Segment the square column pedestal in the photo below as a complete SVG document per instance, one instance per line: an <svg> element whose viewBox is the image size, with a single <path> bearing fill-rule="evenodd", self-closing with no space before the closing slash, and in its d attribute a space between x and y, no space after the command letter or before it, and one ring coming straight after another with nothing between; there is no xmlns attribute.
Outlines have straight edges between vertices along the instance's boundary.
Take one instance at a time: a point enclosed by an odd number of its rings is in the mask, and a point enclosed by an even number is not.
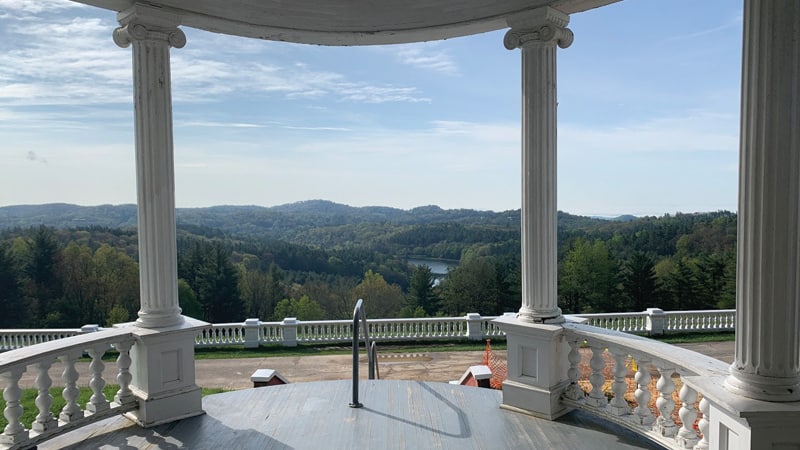
<svg viewBox="0 0 800 450"><path fill-rule="evenodd" d="M152 329L142 328L132 324L121 325L132 329L136 341L130 352L132 362L131 367L132 382L130 387L139 402L139 408L124 415L143 427L149 427L202 414L201 390L195 383L195 362L194 357L195 339L202 328L207 327L208 323L184 316L183 323L171 327Z"/></svg>
<svg viewBox="0 0 800 450"><path fill-rule="evenodd" d="M503 316L493 321L507 336L507 352L508 378L503 384L503 395L502 408L525 413L552 421L571 410L560 402L561 395L569 384L567 376L569 345L564 336L563 328L557 325L538 324L522 321L512 316Z"/></svg>

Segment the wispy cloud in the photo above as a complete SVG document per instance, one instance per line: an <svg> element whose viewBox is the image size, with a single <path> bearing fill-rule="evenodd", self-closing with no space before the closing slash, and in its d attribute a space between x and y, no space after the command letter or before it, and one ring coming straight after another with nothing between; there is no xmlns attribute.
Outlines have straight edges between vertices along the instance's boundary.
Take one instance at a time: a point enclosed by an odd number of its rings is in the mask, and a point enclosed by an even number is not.
<svg viewBox="0 0 800 450"><path fill-rule="evenodd" d="M80 105L131 103L131 50L117 48L110 38L116 23L111 18L53 16L50 10L40 8L33 2L18 4L10 2L19 10L30 14L30 20L22 23L4 19L5 30L0 32L0 80L4 81L0 89L0 105ZM417 87L392 85L352 79L342 73L314 67L310 64L296 61L303 53L283 55L273 51L275 46L255 44L237 45L243 39L186 29L188 43L185 49L173 49L171 58L174 101L191 103L216 101L234 94L249 96L253 94L280 95L288 99L324 99L355 103L426 102L430 101ZM271 58L269 64L262 62L266 55L279 56ZM64 9L71 2L53 2ZM79 12L98 13L92 9Z"/></svg>
<svg viewBox="0 0 800 450"><path fill-rule="evenodd" d="M175 120L175 126L184 127L197 127L206 128L210 127L219 128L263 128L267 125L252 123L230 122L201 121L195 121Z"/></svg>
<svg viewBox="0 0 800 450"><path fill-rule="evenodd" d="M86 5L66 0L0 0L0 18L4 11L1 10L11 11L18 14L36 14L44 12L56 12L61 10L70 9L85 8Z"/></svg>
<svg viewBox="0 0 800 450"><path fill-rule="evenodd" d="M397 60L403 64L409 65L416 68L441 73L447 75L459 75L459 69L456 63L447 51L439 48L437 43L420 43L418 44L407 44L395 47Z"/></svg>
<svg viewBox="0 0 800 450"><path fill-rule="evenodd" d="M566 155L577 156L584 153L631 153L648 152L671 153L696 152L738 152L738 123L736 115L696 111L691 111L680 117L665 117L607 127L590 127L565 123L559 127L559 143Z"/></svg>
<svg viewBox="0 0 800 450"><path fill-rule="evenodd" d="M727 22L717 26L689 33L668 37L662 40L663 43L670 42L687 40L691 40L726 31L733 28L741 28L742 24L743 16L739 14Z"/></svg>

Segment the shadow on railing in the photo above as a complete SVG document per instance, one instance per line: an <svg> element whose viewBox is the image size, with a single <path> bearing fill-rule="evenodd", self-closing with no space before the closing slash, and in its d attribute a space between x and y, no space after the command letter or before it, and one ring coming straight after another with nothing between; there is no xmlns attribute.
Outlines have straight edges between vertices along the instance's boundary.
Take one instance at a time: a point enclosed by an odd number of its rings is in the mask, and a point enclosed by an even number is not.
<svg viewBox="0 0 800 450"><path fill-rule="evenodd" d="M131 331L124 328L113 328L25 347L0 354L0 376L3 382L3 396L6 401L4 415L8 420L8 424L0 435L0 449L35 448L37 444L73 429L138 408L138 402L130 388L132 377L130 372L131 360L129 353L135 341ZM24 411L20 401L23 392L19 385L22 376L30 367L36 371L35 387L38 392L35 402L39 412L28 429L21 421ZM102 392L105 386L103 355L113 347L120 353L117 359L118 370L115 380L120 387L113 400L109 401ZM78 384L79 376L75 363L85 352L91 357L90 369L92 373L89 385L93 393L83 409L78 402L79 392ZM50 390L53 383L49 373L58 360L63 367L61 379L64 387L61 395L66 403L56 418L51 411L53 400Z"/></svg>
<svg viewBox="0 0 800 450"><path fill-rule="evenodd" d="M377 353L375 342L370 342L366 316L363 306L363 300L359 299L354 309L353 318L353 338L352 342L353 366L353 383L352 402L348 405L352 408L359 408L364 406L359 401L358 389L359 379L359 373L358 350L359 333L358 329L360 324L364 334L365 348L367 353L368 365L368 375L369 379L376 379Z"/></svg>
<svg viewBox="0 0 800 450"><path fill-rule="evenodd" d="M567 323L563 326L570 349L568 356L569 366L567 376L569 381L561 400L568 406L587 411L624 426L669 448L702 450L708 448L709 404L690 384L693 377L707 378L724 377L728 372L728 363L679 347L642 337L583 324Z"/></svg>

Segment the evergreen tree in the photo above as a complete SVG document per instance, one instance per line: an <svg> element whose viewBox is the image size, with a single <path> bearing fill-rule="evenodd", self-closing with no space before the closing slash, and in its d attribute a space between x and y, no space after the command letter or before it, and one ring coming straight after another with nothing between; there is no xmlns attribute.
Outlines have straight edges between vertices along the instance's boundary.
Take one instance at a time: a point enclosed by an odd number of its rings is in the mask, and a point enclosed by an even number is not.
<svg viewBox="0 0 800 450"><path fill-rule="evenodd" d="M422 308L425 315L431 316L435 314L438 309L438 299L434 290L434 277L430 267L426 265L421 265L414 268L411 276L406 304L406 308L413 312L418 308Z"/></svg>
<svg viewBox="0 0 800 450"><path fill-rule="evenodd" d="M28 243L28 251L29 259L25 266L25 273L27 277L26 291L34 315L31 319L39 323L49 317L54 318L60 315L57 304L62 295L61 275L58 270L60 261L60 245L52 231L44 226L40 226L35 232L33 237ZM63 319L57 318L50 322L57 322L52 326L61 326Z"/></svg>
<svg viewBox="0 0 800 450"><path fill-rule="evenodd" d="M655 272L655 265L652 258L642 252L634 252L630 258L625 263L621 272L622 285L624 294L628 301L626 310L635 311L643 311L650 307L658 307L657 286L657 280Z"/></svg>
<svg viewBox="0 0 800 450"><path fill-rule="evenodd" d="M230 258L230 254L219 241L212 244L206 243L196 246L193 251L200 252L200 256L194 255L189 260L199 261L199 266L193 277L194 285L190 284L197 295L197 299L203 310L203 320L216 323L225 322L241 321L245 313L238 289L238 273Z"/></svg>
<svg viewBox="0 0 800 450"><path fill-rule="evenodd" d="M16 267L8 249L5 245L0 245L0 328L21 328L27 321L26 312L23 299Z"/></svg>

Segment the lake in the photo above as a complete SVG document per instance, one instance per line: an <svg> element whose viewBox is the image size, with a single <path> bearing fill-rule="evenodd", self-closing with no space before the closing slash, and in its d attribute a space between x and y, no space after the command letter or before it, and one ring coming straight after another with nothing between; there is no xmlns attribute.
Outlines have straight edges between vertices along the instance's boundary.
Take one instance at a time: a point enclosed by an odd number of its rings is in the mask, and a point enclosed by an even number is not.
<svg viewBox="0 0 800 450"><path fill-rule="evenodd" d="M458 261L452 260L429 259L421 258L410 258L406 261L412 265L417 266L426 265L431 268L432 273L438 278L447 274L449 270L458 266Z"/></svg>

